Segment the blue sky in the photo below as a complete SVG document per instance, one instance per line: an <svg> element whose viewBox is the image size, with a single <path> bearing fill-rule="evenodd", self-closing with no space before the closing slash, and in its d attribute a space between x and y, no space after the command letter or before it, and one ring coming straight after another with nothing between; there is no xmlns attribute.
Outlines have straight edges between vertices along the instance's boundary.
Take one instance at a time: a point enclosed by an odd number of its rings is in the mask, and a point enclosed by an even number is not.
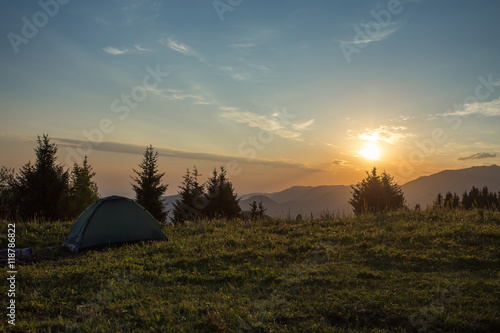
<svg viewBox="0 0 500 333"><path fill-rule="evenodd" d="M144 147L152 143L161 154L160 168L165 171L170 193L175 193L185 169L195 165L207 176L215 166L224 165L232 169L231 179L239 193L280 190L293 185L350 184L359 181L366 170L376 166L389 172L401 183L439 170L498 163L500 159L500 26L498 1L249 1L114 1L42 0L43 6L36 2L3 1L0 5L2 38L0 52L0 143L1 165L17 168L34 157L33 149L37 134L48 133L59 146L59 161L69 166L86 153L97 174L96 178L102 194L132 195L129 176L140 160ZM28 28L33 23L36 33Z"/></svg>

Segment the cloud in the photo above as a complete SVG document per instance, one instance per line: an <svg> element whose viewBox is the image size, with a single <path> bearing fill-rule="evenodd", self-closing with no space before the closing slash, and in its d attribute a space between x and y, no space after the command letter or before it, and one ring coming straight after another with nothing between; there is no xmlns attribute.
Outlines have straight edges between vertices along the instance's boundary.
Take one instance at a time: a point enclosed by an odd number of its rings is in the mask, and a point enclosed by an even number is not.
<svg viewBox="0 0 500 333"><path fill-rule="evenodd" d="M109 46L102 49L106 52L106 53L114 55L129 54L131 53L136 54L144 52L152 51L154 50L142 48L139 44L135 44L133 49L123 48L121 49Z"/></svg>
<svg viewBox="0 0 500 333"><path fill-rule="evenodd" d="M246 49L255 47L257 45L254 43L235 43L230 45L231 48L240 49Z"/></svg>
<svg viewBox="0 0 500 333"><path fill-rule="evenodd" d="M102 49L107 53L114 55L119 55L128 53L130 52L126 49L120 49L109 46Z"/></svg>
<svg viewBox="0 0 500 333"><path fill-rule="evenodd" d="M193 57L197 59L202 63L218 71L219 72L227 75L236 81L244 81L251 80L254 75L264 75L270 73L271 69L267 66L248 62L242 58L237 58L233 65L226 65L224 66L216 65L210 61L208 61L204 55L196 50L192 47L177 40L172 36L165 38L160 38L158 42L173 50L189 57ZM241 46L244 44L238 44Z"/></svg>
<svg viewBox="0 0 500 333"><path fill-rule="evenodd" d="M239 123L243 123L248 125L249 127L253 127L272 132L280 130L283 128L278 119L273 119L266 116L260 115L250 112L241 112L233 110L234 111L227 111L220 114L221 117L226 118Z"/></svg>
<svg viewBox="0 0 500 333"><path fill-rule="evenodd" d="M287 160L271 160L254 158L250 160L248 157L227 155L199 152L194 152L169 148L161 148L155 147L160 156L175 158L211 161L222 163L236 163L268 166L275 167L297 169L312 172L322 171L321 169L312 167L298 162ZM139 155L144 155L145 146L112 142L83 142L79 140L64 138L53 138L58 142L60 146L70 147L76 149L82 144L91 145L92 149L99 151Z"/></svg>
<svg viewBox="0 0 500 333"><path fill-rule="evenodd" d="M441 114L438 114L438 116L461 116L480 115L488 117L500 116L500 98L487 102L482 102L470 103L464 104L461 110L458 110Z"/></svg>
<svg viewBox="0 0 500 333"><path fill-rule="evenodd" d="M259 71L263 73L268 73L272 70L270 68L263 65L257 64L248 63L247 65L251 68L257 69Z"/></svg>
<svg viewBox="0 0 500 333"><path fill-rule="evenodd" d="M243 81L251 79L251 74L247 72L238 72L231 66L224 66L226 67L222 67L219 69L226 73L232 78L237 81Z"/></svg>
<svg viewBox="0 0 500 333"><path fill-rule="evenodd" d="M164 45L165 45L171 49L184 55L197 58L200 62L206 63L203 57L193 48L185 44L178 41L172 36L170 37L164 38L160 38L159 42Z"/></svg>
<svg viewBox="0 0 500 333"><path fill-rule="evenodd" d="M153 51L152 49L148 49L144 48L140 45L139 44L135 44L134 46L136 50L142 52L146 52Z"/></svg>
<svg viewBox="0 0 500 333"><path fill-rule="evenodd" d="M204 105L210 105L215 103L208 100L203 96L199 94L191 93L186 92L182 90L170 89L162 89L147 87L147 91L167 99L175 101L190 100L195 102L195 104Z"/></svg>
<svg viewBox="0 0 500 333"><path fill-rule="evenodd" d="M357 133L354 131L347 132L352 136L358 137L361 140L370 142L374 143L381 142L385 142L390 144L394 144L398 142L414 136L414 135L410 133L406 133L407 127L403 126L381 126L374 129L364 129L361 133Z"/></svg>
<svg viewBox="0 0 500 333"><path fill-rule="evenodd" d="M306 129L310 127L315 121L315 119L309 119L311 120L301 123L297 123L292 125L292 128L298 131L301 131Z"/></svg>
<svg viewBox="0 0 500 333"><path fill-rule="evenodd" d="M358 46L363 47L370 43L381 41L387 38L401 28L402 24L398 22L394 22L387 24L382 24L372 21L368 23L362 23L354 29L356 31L358 30L363 33L356 33L356 37L351 40L335 40L338 42L348 44L353 44ZM359 35L362 38L358 38Z"/></svg>
<svg viewBox="0 0 500 333"><path fill-rule="evenodd" d="M223 111L236 111L239 109L235 107L221 106L218 108Z"/></svg>
<svg viewBox="0 0 500 333"><path fill-rule="evenodd" d="M271 116L261 115L246 111L228 110L220 114L220 117L225 118L240 123L245 124L250 127L259 129L270 132L286 139L293 139L300 140L302 135L301 131L306 129L316 121L313 119L300 123L295 122L291 122L287 119L295 117L290 115L274 113Z"/></svg>
<svg viewBox="0 0 500 333"><path fill-rule="evenodd" d="M492 154L485 152L481 153L477 153L466 157L462 157L458 158L459 161L463 161L467 160L476 159L493 158L497 156L496 154Z"/></svg>
<svg viewBox="0 0 500 333"><path fill-rule="evenodd" d="M336 159L330 162L331 165L338 166L346 165L348 162L344 160Z"/></svg>

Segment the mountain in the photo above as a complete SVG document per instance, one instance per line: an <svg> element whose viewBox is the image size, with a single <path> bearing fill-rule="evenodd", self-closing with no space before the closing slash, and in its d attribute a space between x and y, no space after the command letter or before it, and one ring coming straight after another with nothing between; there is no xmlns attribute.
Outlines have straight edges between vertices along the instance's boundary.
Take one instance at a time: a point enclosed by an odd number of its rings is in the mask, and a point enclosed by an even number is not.
<svg viewBox="0 0 500 333"><path fill-rule="evenodd" d="M295 186L278 192L266 194L252 194L243 196L240 205L243 210L248 210L250 203L254 200L258 202L261 198L266 198L271 200L270 206L265 205L267 201L263 200L264 207L268 208L266 213L271 216L279 216L284 217L289 215L294 217L298 214L305 216L309 216L312 212L316 217L323 213L350 213L351 209L348 203L350 196L350 186L340 185L325 185L323 186Z"/></svg>
<svg viewBox="0 0 500 333"><path fill-rule="evenodd" d="M253 201L252 197L256 196L260 198L266 197L273 201L267 213L271 216L293 216L300 214L307 216L313 213L316 217L325 212L345 214L352 213L351 206L347 203L351 196L351 186L337 185L331 186L295 186L279 192L265 194L261 193L245 195L240 202L242 209L247 210L248 205ZM422 176L401 186L403 190L408 206L412 208L418 203L424 208L434 200L438 193L444 194L448 191L455 192L460 196L474 186L480 188L488 185L489 191L500 191L500 166L494 165L490 166L480 166L456 170L445 170L429 176ZM266 201L262 200L266 208Z"/></svg>
<svg viewBox="0 0 500 333"><path fill-rule="evenodd" d="M295 216L299 214L305 217L312 214L319 217L322 213L349 214L353 211L348 203L351 196L351 187L344 185L325 185L323 186L295 186L275 193L250 193L240 197L240 206L244 212L250 210L250 205L254 200L258 202L262 201L268 215L275 217ZM456 170L446 170L427 176L423 176L402 185L403 190L408 206L412 208L418 203L424 208L434 200L438 193L445 194L448 190L460 196L474 186L480 188L488 185L489 191L500 191L500 166L493 165L491 166L480 166ZM174 195L162 198L167 210L171 209L178 196Z"/></svg>
<svg viewBox="0 0 500 333"><path fill-rule="evenodd" d="M453 193L457 193L460 197L465 191L469 191L474 186L480 188L487 186L490 191L500 191L500 166L494 165L490 166L478 166L465 169L453 170L445 170L429 176L420 177L403 185L401 185L409 206L412 207L418 202L423 208L434 200L438 193L445 194L448 190Z"/></svg>

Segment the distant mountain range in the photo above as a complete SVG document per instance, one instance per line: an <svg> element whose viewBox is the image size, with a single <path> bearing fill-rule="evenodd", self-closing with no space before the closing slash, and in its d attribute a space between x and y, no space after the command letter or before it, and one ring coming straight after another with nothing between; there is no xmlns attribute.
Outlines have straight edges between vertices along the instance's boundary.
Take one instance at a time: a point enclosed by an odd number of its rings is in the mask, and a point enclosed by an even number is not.
<svg viewBox="0 0 500 333"><path fill-rule="evenodd" d="M298 214L305 216L313 215L318 216L323 213L350 214L352 211L348 201L351 196L351 187L346 185L326 185L322 186L295 186L276 193L253 193L240 196L240 206L244 212L250 209L250 205L253 201L262 202L267 209L267 214L276 217L296 216ZM500 191L500 166L494 165L490 166L480 166L456 170L445 170L429 176L422 176L401 186L409 207L413 207L418 203L423 207L431 203L439 192L444 195L447 191L455 192L461 196L463 192L468 191L474 186L481 188L487 185L490 191ZM167 210L171 209L178 198L178 194L162 198Z"/></svg>

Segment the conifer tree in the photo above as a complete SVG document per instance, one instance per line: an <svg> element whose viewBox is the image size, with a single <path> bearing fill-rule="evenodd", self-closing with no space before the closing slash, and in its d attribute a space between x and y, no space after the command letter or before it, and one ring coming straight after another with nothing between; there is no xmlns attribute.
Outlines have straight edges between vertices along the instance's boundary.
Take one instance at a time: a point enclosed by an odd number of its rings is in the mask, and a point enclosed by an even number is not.
<svg viewBox="0 0 500 333"><path fill-rule="evenodd" d="M367 177L355 186L351 186L352 190L352 197L349 202L353 208L355 214L358 214L368 212L377 212L402 208L404 207L405 199L401 187L393 181L393 177L385 172L380 176L377 173L376 168L373 168L371 174L366 171Z"/></svg>
<svg viewBox="0 0 500 333"><path fill-rule="evenodd" d="M15 213L11 209L11 207L15 206L14 199L14 193L15 181L16 177L14 169L2 166L0 169L0 218L6 218L10 215Z"/></svg>
<svg viewBox="0 0 500 333"><path fill-rule="evenodd" d="M159 222L164 222L166 217L166 213L164 210L164 206L161 200L162 195L165 193L168 185L162 184L162 178L165 173L159 173L158 168L158 152L155 151L152 145L146 148L144 153L142 162L139 165L142 171L133 170L137 176L132 178L136 184L131 184L136 195L135 198L137 202L147 209Z"/></svg>
<svg viewBox="0 0 500 333"><path fill-rule="evenodd" d="M204 195L203 186L199 184L198 178L200 174L195 166L192 174L188 168L183 180L179 193L180 197L174 205L173 212L173 223L181 223L187 220L192 220L202 218L202 213L208 203Z"/></svg>
<svg viewBox="0 0 500 333"><path fill-rule="evenodd" d="M224 167L220 167L220 171L219 174L215 168L212 177L207 182L205 186L206 190L205 196L207 200L207 205L203 212L206 217L213 218L223 218L232 219L238 217L241 211L239 204L239 199L237 199L237 195L234 191L232 184L227 177L227 174Z"/></svg>
<svg viewBox="0 0 500 333"><path fill-rule="evenodd" d="M256 220L258 217L258 204L256 200L254 200L250 205L250 216L251 220Z"/></svg>
<svg viewBox="0 0 500 333"><path fill-rule="evenodd" d="M98 186L92 179L96 175L91 166L87 160L87 156L85 156L82 166L80 166L76 163L74 164L70 179L70 186L68 200L68 215L73 218L78 216L83 210L94 202L99 199Z"/></svg>
<svg viewBox="0 0 500 333"><path fill-rule="evenodd" d="M258 204L256 200L254 200L250 205L250 216L252 220L262 219L265 215L265 213L267 210L268 209L264 207L262 200L260 200Z"/></svg>
<svg viewBox="0 0 500 333"><path fill-rule="evenodd" d="M28 163L22 166L16 178L15 193L19 213L21 218L28 218L39 217L51 220L59 219L66 217L66 208L65 206L68 189L68 182L69 176L68 171L64 170L62 165L56 163L57 145L50 142L49 136L44 134L41 139L38 135L37 142L38 146L35 148L36 158L35 164Z"/></svg>

